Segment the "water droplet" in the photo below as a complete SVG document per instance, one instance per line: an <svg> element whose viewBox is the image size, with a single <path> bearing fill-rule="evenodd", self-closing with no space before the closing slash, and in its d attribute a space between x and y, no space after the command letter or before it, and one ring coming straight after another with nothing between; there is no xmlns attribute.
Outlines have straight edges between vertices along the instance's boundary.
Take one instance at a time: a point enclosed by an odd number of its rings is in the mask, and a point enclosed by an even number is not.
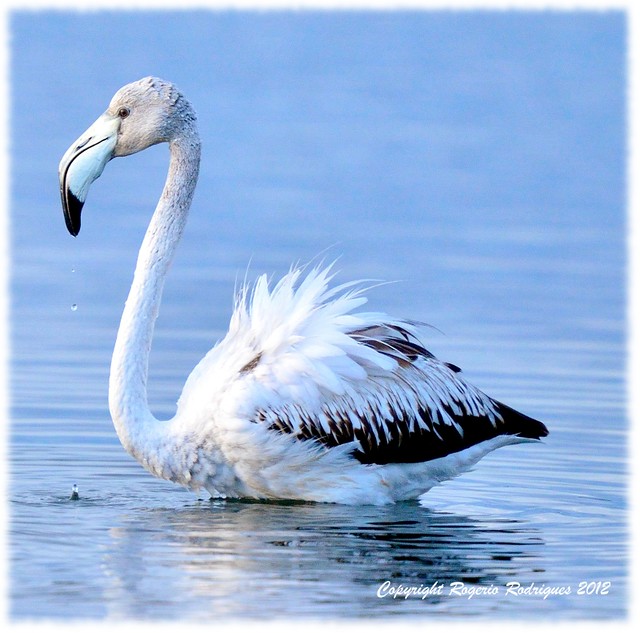
<svg viewBox="0 0 640 633"><path fill-rule="evenodd" d="M72 268L71 271L71 273L75 273L75 268Z"/></svg>
<svg viewBox="0 0 640 633"><path fill-rule="evenodd" d="M75 303L74 302L71 306L71 309L72 311L76 311L78 308L77 304Z"/></svg>

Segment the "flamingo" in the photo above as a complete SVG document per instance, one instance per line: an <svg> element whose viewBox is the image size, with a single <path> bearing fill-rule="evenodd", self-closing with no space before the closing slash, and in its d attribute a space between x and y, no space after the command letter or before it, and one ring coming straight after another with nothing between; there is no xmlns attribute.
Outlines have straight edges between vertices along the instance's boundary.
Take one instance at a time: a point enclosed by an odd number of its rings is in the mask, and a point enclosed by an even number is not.
<svg viewBox="0 0 640 633"><path fill-rule="evenodd" d="M115 429L124 448L152 474L196 491L204 489L213 497L326 502L349 504L386 504L420 497L435 485L468 470L492 450L511 444L537 441L549 433L544 424L493 399L467 382L456 365L440 361L426 349L421 325L378 312L357 311L366 301L363 283L335 284L333 266L294 267L274 285L263 275L237 293L228 333L204 356L187 379L171 420L157 420L148 408L147 391L149 353L166 275L183 232L198 177L201 145L194 108L174 84L155 77L147 77L119 88L106 110L71 146L60 161L59 174L63 212L69 234L77 236L89 187L112 158L130 155L159 143L169 144L170 160L166 182L140 248L133 279L116 338L109 378L109 406Z"/></svg>

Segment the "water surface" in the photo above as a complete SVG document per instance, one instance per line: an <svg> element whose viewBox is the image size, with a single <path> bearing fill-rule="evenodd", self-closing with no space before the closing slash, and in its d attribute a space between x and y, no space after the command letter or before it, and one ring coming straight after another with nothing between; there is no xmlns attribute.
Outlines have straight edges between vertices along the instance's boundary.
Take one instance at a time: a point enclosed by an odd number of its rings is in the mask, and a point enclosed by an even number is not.
<svg viewBox="0 0 640 633"><path fill-rule="evenodd" d="M627 423L625 407L625 18L620 12L221 13L84 13L14 12L11 21L11 368L10 611L13 619L121 618L148 619L274 618L437 618L608 619L624 617L627 603ZM429 345L437 356L463 367L467 377L486 392L546 422L551 432L545 443L504 448L482 461L475 471L430 492L422 501L376 509L309 504L213 503L146 474L119 446L107 409L108 366L119 317L129 286L136 252L167 170L165 146L110 164L91 190L78 239L66 235L58 198L57 163L69 144L102 112L118 86L150 73L172 79L187 93L198 111L204 147L201 177L189 225L168 281L151 360L150 399L156 416L170 416L189 370L226 330L236 281L265 271L279 276L295 261L339 257L340 277L395 280L372 291L370 307L433 324ZM392 586L444 586L443 593L405 600L377 594L386 581ZM509 582L539 587L569 587L570 593L547 597L504 595ZM448 595L452 583L499 593L473 597ZM68 500L74 482L80 487L80 501ZM612 583L590 585L591 594L579 595L580 583Z"/></svg>

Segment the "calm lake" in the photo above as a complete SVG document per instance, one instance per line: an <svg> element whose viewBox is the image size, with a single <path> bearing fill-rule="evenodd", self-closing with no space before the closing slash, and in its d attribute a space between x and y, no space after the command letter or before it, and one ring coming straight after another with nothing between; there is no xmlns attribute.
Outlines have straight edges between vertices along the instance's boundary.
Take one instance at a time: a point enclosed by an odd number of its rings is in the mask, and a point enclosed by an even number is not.
<svg viewBox="0 0 640 633"><path fill-rule="evenodd" d="M623 12L92 12L22 12L10 14L11 359L10 370L9 608L11 620L124 619L222 621L227 618L441 620L460 618L543 620L623 619L628 607L626 344L626 18ZM432 324L430 350L463 369L468 379L490 395L546 423L551 433L542 444L505 447L486 458L472 472L429 492L421 501L382 508L210 501L150 476L119 445L107 407L108 368L120 314L130 284L136 253L167 172L166 145L110 164L90 192L78 239L67 235L59 202L57 164L66 149L105 108L119 86L151 73L176 82L197 109L204 144L202 170L189 224L168 280L151 358L150 399L155 415L169 418L190 369L226 331L238 280L265 272L279 277L295 262L338 258L339 279L390 280L370 293L370 308ZM422 588L417 598L392 597L398 586ZM68 499L76 483L81 499Z"/></svg>

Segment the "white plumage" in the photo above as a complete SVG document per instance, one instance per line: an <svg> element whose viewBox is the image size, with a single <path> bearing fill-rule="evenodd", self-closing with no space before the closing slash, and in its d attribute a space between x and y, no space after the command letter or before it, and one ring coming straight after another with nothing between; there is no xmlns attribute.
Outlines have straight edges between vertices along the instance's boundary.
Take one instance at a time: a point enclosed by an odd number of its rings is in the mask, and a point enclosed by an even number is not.
<svg viewBox="0 0 640 633"><path fill-rule="evenodd" d="M109 108L67 152L60 163L61 194L68 230L75 236L80 228L80 213L89 187L111 157L129 154L159 142L169 142L172 160L165 187L144 239L117 338L110 376L110 408L116 429L125 448L153 474L196 490L204 488L214 496L381 504L419 496L435 484L467 470L487 453L503 445L534 440L548 434L543 424L495 401L464 381L457 367L440 361L427 351L418 325L373 312L358 312L366 301L363 287L355 283L332 287L331 268L293 269L271 288L265 275L239 292L227 336L207 354L188 377L173 419L162 423L148 411L146 389L148 358L165 276L183 229L198 175L200 144L192 108L173 85L153 77L123 87L114 97Z"/></svg>

